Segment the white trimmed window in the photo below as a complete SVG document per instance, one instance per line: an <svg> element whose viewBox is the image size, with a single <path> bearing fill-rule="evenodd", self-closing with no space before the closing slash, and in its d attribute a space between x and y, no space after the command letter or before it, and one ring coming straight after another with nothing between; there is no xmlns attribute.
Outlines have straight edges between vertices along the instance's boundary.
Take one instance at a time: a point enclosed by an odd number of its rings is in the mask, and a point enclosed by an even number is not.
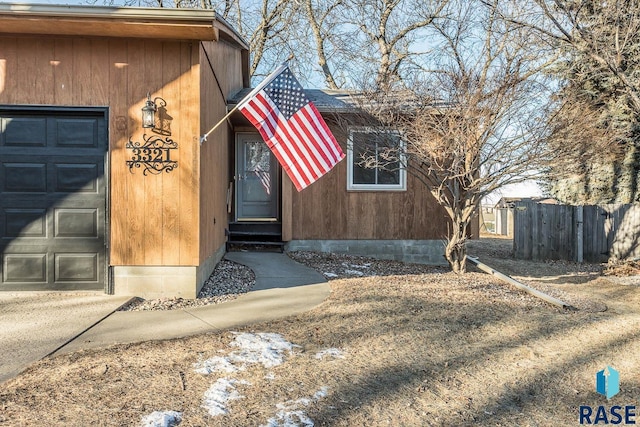
<svg viewBox="0 0 640 427"><path fill-rule="evenodd" d="M406 169L404 165L404 157L402 153L405 147L405 143L400 136L400 132L394 131L382 130L374 128L354 128L349 131L347 149L348 173L347 190L392 191L406 191Z"/></svg>

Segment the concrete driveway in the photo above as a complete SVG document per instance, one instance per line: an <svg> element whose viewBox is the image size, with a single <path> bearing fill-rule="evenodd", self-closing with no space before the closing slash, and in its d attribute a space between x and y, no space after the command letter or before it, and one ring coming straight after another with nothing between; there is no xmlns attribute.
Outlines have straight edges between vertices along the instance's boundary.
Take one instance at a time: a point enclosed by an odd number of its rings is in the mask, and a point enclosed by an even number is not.
<svg viewBox="0 0 640 427"><path fill-rule="evenodd" d="M116 310L130 298L110 296L100 292L0 292L0 383L14 377L32 363L50 354Z"/></svg>

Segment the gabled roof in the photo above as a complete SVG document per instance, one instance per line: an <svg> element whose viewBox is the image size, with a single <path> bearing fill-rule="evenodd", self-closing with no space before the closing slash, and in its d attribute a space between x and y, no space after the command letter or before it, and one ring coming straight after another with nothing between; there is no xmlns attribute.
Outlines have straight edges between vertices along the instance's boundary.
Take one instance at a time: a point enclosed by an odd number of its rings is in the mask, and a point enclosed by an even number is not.
<svg viewBox="0 0 640 427"><path fill-rule="evenodd" d="M236 31L213 10L193 9L147 8L92 6L0 3L0 34L8 34L93 36L185 40L217 40L222 38L235 43L242 49L248 49L248 45Z"/></svg>
<svg viewBox="0 0 640 427"><path fill-rule="evenodd" d="M358 105L356 101L357 94L353 92L340 90L318 89L304 89L305 93L309 99L321 113L338 112L354 112L358 109ZM251 88L244 88L230 98L227 102L229 106L234 106L241 102L253 89Z"/></svg>
<svg viewBox="0 0 640 427"><path fill-rule="evenodd" d="M382 92L376 93L369 93L345 90L315 89L304 89L306 95L314 104L321 113L367 113L367 111L377 111L387 108L408 113L412 112L420 105L420 101L411 92L405 91L398 91L390 94ZM245 88L227 100L227 105L233 107L242 101L253 89L251 88ZM433 101L428 105L435 110L441 109L448 110L452 108L453 104L441 101Z"/></svg>
<svg viewBox="0 0 640 427"><path fill-rule="evenodd" d="M514 208L518 202L534 202L540 204L558 204L557 200L552 198L539 196L541 197L503 197L496 203L495 208Z"/></svg>

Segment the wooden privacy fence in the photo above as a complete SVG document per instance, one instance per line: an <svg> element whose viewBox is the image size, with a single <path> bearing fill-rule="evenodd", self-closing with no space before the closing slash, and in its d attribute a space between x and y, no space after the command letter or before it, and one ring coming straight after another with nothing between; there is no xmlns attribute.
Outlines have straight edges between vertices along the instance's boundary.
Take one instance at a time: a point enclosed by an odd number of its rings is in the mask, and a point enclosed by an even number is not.
<svg viewBox="0 0 640 427"><path fill-rule="evenodd" d="M575 206L540 204L533 202L517 202L514 213L514 257L521 259L544 260L560 260L598 262L605 262L611 259L622 260L640 258L640 204L615 204L592 206Z"/></svg>

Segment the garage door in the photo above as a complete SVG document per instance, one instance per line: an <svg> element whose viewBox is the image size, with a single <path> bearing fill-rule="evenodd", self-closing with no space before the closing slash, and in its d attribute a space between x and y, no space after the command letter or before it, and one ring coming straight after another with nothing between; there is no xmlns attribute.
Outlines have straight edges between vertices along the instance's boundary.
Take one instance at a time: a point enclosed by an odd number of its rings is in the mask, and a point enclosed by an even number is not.
<svg viewBox="0 0 640 427"><path fill-rule="evenodd" d="M41 290L104 289L106 281L106 190L105 163L108 138L104 111L88 110L51 111L31 110L5 110L0 110L0 290Z"/></svg>

